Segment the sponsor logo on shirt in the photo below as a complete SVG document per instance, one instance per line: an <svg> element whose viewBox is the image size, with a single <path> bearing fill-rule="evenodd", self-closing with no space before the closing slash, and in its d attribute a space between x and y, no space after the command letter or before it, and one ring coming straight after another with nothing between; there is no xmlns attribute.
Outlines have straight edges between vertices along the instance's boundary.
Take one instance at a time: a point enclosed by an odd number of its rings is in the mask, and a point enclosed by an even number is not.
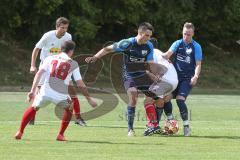
<svg viewBox="0 0 240 160"><path fill-rule="evenodd" d="M186 54L190 55L192 52L192 48L186 48Z"/></svg>
<svg viewBox="0 0 240 160"><path fill-rule="evenodd" d="M54 48L54 47L50 49L50 53L53 54L57 54L61 52L61 49L59 48Z"/></svg>
<svg viewBox="0 0 240 160"><path fill-rule="evenodd" d="M142 55L145 56L147 55L148 51L146 50L142 50Z"/></svg>

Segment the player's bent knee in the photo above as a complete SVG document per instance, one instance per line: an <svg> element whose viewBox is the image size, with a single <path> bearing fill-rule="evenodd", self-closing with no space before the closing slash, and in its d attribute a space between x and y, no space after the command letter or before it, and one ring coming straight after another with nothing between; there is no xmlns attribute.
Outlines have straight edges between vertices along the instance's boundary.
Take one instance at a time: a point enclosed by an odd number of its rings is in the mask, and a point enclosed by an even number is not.
<svg viewBox="0 0 240 160"><path fill-rule="evenodd" d="M134 95L129 95L129 101L130 105L136 106L134 105L136 105L138 96Z"/></svg>
<svg viewBox="0 0 240 160"><path fill-rule="evenodd" d="M129 102L129 103L131 106L135 106L137 102L138 96L138 94L136 88L129 88L127 92L128 92Z"/></svg>
<svg viewBox="0 0 240 160"><path fill-rule="evenodd" d="M65 109L69 109L69 110L73 108L71 104L71 102L68 98L67 100L63 100L58 103L57 106L58 107Z"/></svg>
<svg viewBox="0 0 240 160"><path fill-rule="evenodd" d="M146 97L144 101L144 105L149 104L153 104L154 102L154 100L150 97Z"/></svg>
<svg viewBox="0 0 240 160"><path fill-rule="evenodd" d="M162 108L164 107L164 100L161 98L160 98L156 100L155 103L157 107Z"/></svg>
<svg viewBox="0 0 240 160"><path fill-rule="evenodd" d="M182 96L180 96L178 95L176 98L176 100L184 100L185 102L186 98Z"/></svg>
<svg viewBox="0 0 240 160"><path fill-rule="evenodd" d="M39 107L33 107L34 110L37 111L41 108Z"/></svg>
<svg viewBox="0 0 240 160"><path fill-rule="evenodd" d="M71 105L73 104L69 105L68 109L71 111L73 111L73 105Z"/></svg>
<svg viewBox="0 0 240 160"><path fill-rule="evenodd" d="M164 101L165 103L170 101L173 97L171 93L170 95L168 95L164 97Z"/></svg>
<svg viewBox="0 0 240 160"><path fill-rule="evenodd" d="M137 102L138 101L134 99L130 99L132 100L129 100L129 105L132 106L136 106Z"/></svg>

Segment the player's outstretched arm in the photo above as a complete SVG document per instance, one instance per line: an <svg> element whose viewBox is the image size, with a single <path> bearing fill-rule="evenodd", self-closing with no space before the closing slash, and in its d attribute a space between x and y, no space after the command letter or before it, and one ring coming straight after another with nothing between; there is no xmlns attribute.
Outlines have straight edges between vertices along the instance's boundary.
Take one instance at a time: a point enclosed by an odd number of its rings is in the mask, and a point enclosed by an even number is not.
<svg viewBox="0 0 240 160"><path fill-rule="evenodd" d="M111 45L103 48L99 51L93 56L92 57L88 57L84 60L88 63L93 63L102 57L108 54L113 52L114 50L113 49L113 45Z"/></svg>
<svg viewBox="0 0 240 160"><path fill-rule="evenodd" d="M97 104L92 98L92 96L91 98L88 92L88 90L86 86L82 80L77 80L76 83L78 87L81 91L83 95L84 95L88 102L92 107L96 107L97 105Z"/></svg>
<svg viewBox="0 0 240 160"><path fill-rule="evenodd" d="M170 50L168 50L168 51L162 54L162 57L166 59L168 59L172 56L173 52Z"/></svg>
<svg viewBox="0 0 240 160"><path fill-rule="evenodd" d="M40 50L40 49L36 47L33 49L31 61L30 73L35 74L37 71L36 65L36 61L38 54Z"/></svg>

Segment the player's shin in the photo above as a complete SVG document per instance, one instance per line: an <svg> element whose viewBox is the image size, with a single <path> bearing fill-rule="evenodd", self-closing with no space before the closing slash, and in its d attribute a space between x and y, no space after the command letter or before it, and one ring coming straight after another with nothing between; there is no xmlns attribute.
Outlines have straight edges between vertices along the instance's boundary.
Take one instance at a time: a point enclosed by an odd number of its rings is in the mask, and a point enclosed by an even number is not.
<svg viewBox="0 0 240 160"><path fill-rule="evenodd" d="M168 120L170 120L174 119L172 112L172 104L170 100L169 102L165 102L164 107L164 111L166 115Z"/></svg>
<svg viewBox="0 0 240 160"><path fill-rule="evenodd" d="M73 109L76 119L80 119L80 105L79 101L77 97L71 97L71 98L73 102Z"/></svg>
<svg viewBox="0 0 240 160"><path fill-rule="evenodd" d="M188 110L184 100L178 99L176 101L179 108L179 109L181 116L181 117L183 121L184 126L188 126L189 125L188 116Z"/></svg>
<svg viewBox="0 0 240 160"><path fill-rule="evenodd" d="M30 106L29 109L28 107L26 111L25 111L21 121L19 132L23 133L24 131L24 129L29 122L31 120L35 117L36 111L36 109L34 107Z"/></svg>
<svg viewBox="0 0 240 160"><path fill-rule="evenodd" d="M158 125L161 120L162 115L163 111L163 108L161 108L158 106L156 106L156 111L157 123L158 123Z"/></svg>
<svg viewBox="0 0 240 160"><path fill-rule="evenodd" d="M62 120L60 129L59 134L60 135L64 135L64 133L69 124L70 121L72 117L72 110L68 109L65 109Z"/></svg>
<svg viewBox="0 0 240 160"><path fill-rule="evenodd" d="M128 125L128 131L133 130L133 126L135 114L135 107L131 106L129 106L127 107L127 111Z"/></svg>
<svg viewBox="0 0 240 160"><path fill-rule="evenodd" d="M155 106L153 104L149 103L145 104L146 118L147 116L148 126L151 127L156 127L158 126L156 113Z"/></svg>
<svg viewBox="0 0 240 160"><path fill-rule="evenodd" d="M156 112L156 116L158 125L159 125L159 121L160 122L163 111L164 103L163 99L158 97L157 100L155 97L155 103L156 109L155 107Z"/></svg>

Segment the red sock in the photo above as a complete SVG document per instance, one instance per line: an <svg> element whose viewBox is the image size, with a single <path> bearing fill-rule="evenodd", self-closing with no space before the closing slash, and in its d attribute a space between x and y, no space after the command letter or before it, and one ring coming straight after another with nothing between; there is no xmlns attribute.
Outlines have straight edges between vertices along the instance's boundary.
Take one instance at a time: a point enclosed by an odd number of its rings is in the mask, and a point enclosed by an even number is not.
<svg viewBox="0 0 240 160"><path fill-rule="evenodd" d="M61 124L61 128L60 129L59 134L63 135L66 129L67 128L72 117L72 111L68 110L70 109L65 109Z"/></svg>
<svg viewBox="0 0 240 160"><path fill-rule="evenodd" d="M152 104L145 104L146 118L147 116L148 126L151 127L156 127L158 126L156 113L155 106Z"/></svg>
<svg viewBox="0 0 240 160"><path fill-rule="evenodd" d="M71 98L73 102L73 109L76 119L79 119L80 117L80 105L77 97L73 97L75 98Z"/></svg>
<svg viewBox="0 0 240 160"><path fill-rule="evenodd" d="M36 111L31 105L24 113L23 117L22 118L19 131L22 133L23 133L24 129L29 122L31 120L35 117Z"/></svg>

